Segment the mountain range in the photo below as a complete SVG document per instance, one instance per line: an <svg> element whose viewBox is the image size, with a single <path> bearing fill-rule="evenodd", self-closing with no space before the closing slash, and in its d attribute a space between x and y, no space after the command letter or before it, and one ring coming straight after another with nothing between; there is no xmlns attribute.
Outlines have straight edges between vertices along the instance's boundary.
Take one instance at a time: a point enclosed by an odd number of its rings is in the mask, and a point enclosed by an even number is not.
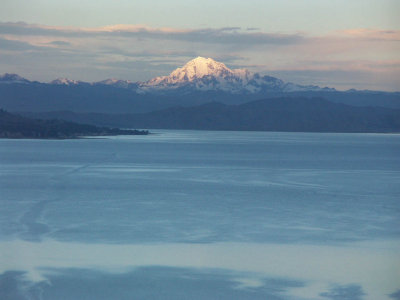
<svg viewBox="0 0 400 300"><path fill-rule="evenodd" d="M180 92L203 91L221 91L233 94L254 94L262 92L275 91L283 92L306 91L333 91L336 89L326 88L321 88L317 86L303 86L290 83L286 83L279 79L269 76L262 76L257 73L252 73L246 69L229 69L225 64L216 61L211 58L198 57L186 63L183 67L175 69L169 76L162 76L154 78L146 82L139 82L137 85L137 91L143 93L149 92L152 93L164 93L167 91L174 91L179 90Z"/></svg>
<svg viewBox="0 0 400 300"><path fill-rule="evenodd" d="M167 76L161 76L142 82L132 82L127 80L109 79L91 83L63 78L59 78L47 83L30 81L15 74L5 74L0 77L0 106L10 111L35 111L68 110L79 112L108 112L113 113L128 112L146 112L179 105L184 106L198 105L213 101L229 104L238 104L258 99L287 96L298 97L321 97L331 101L360 106L378 106L400 108L400 93L395 93L376 91L360 91L356 90L340 91L331 88L312 85L300 85L284 81L274 77L261 75L244 69L230 69L224 64L209 58L197 57Z"/></svg>
<svg viewBox="0 0 400 300"><path fill-rule="evenodd" d="M232 94L254 94L262 92L285 92L308 91L336 91L332 88L321 88L317 86L305 86L292 83L286 83L277 78L269 76L261 76L260 74L251 72L246 69L230 69L225 64L216 61L211 58L198 57L186 63L183 67L176 69L167 76L159 76L144 82L132 82L127 80L109 79L91 83L63 78L59 78L54 80L49 83L51 85L63 85L67 86L88 85L95 86L104 85L129 89L134 91L139 94L162 94L171 91L187 92L200 91L220 91ZM6 74L0 77L0 83L36 83L23 78L16 74Z"/></svg>
<svg viewBox="0 0 400 300"><path fill-rule="evenodd" d="M269 76L253 73L245 69L230 69L224 64L209 58L197 57L165 76L159 76L144 82L133 82L126 80L108 79L91 83L63 78L59 78L48 83L30 81L16 74L5 74L0 77L0 108L34 117L50 118L54 117L100 125L151 128L268 130L315 131L320 131L383 132L400 131L392 117L397 115L400 108L400 92L395 92L347 90L339 91L333 88L310 85L300 85ZM263 112L264 119L275 120L273 125L267 127L267 121L260 122L263 118L256 110ZM197 124L185 121L188 116L197 119ZM214 120L207 125L200 116ZM316 121L310 126L302 126L311 120ZM314 117L311 112L320 114L323 118ZM285 127L284 122L298 125ZM359 121L350 122L341 116ZM216 115L214 111L219 111L221 116ZM270 114L275 109L276 116ZM347 125L343 127L338 120ZM327 119L333 126L327 125ZM335 112L330 114L328 108ZM318 113L314 107L319 107ZM287 111L291 111L290 118ZM357 126L360 121L363 125ZM261 98L263 105L259 104Z"/></svg>

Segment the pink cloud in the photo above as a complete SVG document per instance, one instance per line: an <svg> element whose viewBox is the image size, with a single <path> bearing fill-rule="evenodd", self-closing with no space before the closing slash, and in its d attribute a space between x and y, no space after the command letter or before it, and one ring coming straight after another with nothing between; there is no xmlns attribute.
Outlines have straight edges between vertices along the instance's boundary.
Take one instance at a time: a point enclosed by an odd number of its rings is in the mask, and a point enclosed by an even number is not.
<svg viewBox="0 0 400 300"><path fill-rule="evenodd" d="M374 29L360 28L358 29L350 29L338 31L336 32L341 36L355 38L363 38L368 39L383 40L400 41L400 30L390 30Z"/></svg>

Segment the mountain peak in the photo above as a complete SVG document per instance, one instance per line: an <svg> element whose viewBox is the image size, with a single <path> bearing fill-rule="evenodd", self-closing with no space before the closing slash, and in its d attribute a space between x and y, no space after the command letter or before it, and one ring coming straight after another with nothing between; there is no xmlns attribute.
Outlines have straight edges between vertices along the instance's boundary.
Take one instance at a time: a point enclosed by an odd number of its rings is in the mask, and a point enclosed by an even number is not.
<svg viewBox="0 0 400 300"><path fill-rule="evenodd" d="M207 58L200 56L197 57L189 61L187 64L192 63L203 63L212 62L216 63L216 61L215 60L211 58Z"/></svg>
<svg viewBox="0 0 400 300"><path fill-rule="evenodd" d="M222 63L216 61L211 58L205 58L200 56L185 64L182 68L178 68L172 72L169 76L172 80L188 81L192 81L196 79L204 77L209 75L218 77L229 74L234 73Z"/></svg>
<svg viewBox="0 0 400 300"><path fill-rule="evenodd" d="M16 74L6 73L2 75L0 75L0 82L5 83L29 83L30 81Z"/></svg>
<svg viewBox="0 0 400 300"><path fill-rule="evenodd" d="M50 84L59 85L76 85L80 83L80 81L68 79L69 78L58 78L50 82Z"/></svg>
<svg viewBox="0 0 400 300"><path fill-rule="evenodd" d="M129 88L133 86L137 87L136 86L136 83L128 80L122 80L114 78L110 78L102 81L96 82L94 84L106 85L111 86L123 88Z"/></svg>
<svg viewBox="0 0 400 300"><path fill-rule="evenodd" d="M182 67L176 69L167 76L160 76L143 83L140 83L140 89L143 93L148 90L173 89L192 85L199 90L228 90L237 89L237 82L240 86L244 81L248 81L248 76L251 74L246 70L230 70L226 65L211 58L206 58L200 56L189 61Z"/></svg>

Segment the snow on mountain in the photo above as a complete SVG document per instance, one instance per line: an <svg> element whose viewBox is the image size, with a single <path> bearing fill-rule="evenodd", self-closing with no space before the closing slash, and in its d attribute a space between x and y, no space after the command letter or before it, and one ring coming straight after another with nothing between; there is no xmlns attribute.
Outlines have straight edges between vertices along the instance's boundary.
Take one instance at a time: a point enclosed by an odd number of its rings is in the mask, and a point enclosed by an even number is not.
<svg viewBox="0 0 400 300"><path fill-rule="evenodd" d="M282 90L284 92L304 92L308 91L308 92L312 91L316 92L317 91L337 91L333 88L326 87L322 88L321 87L314 85L299 85L289 82L287 83L285 83Z"/></svg>
<svg viewBox="0 0 400 300"><path fill-rule="evenodd" d="M134 82L127 80L122 80L111 78L112 79L108 79L101 81L93 83L93 84L98 85L106 85L118 87L123 88L132 88L136 87L137 84Z"/></svg>
<svg viewBox="0 0 400 300"><path fill-rule="evenodd" d="M156 77L145 82L132 82L127 80L109 79L97 82L90 83L63 78L59 78L50 82L50 84L71 86L78 85L104 85L133 90L139 94L150 93L160 94L172 92L178 92L182 94L201 91L220 91L235 94L250 94L274 92L320 91L335 91L335 89L325 88L321 88L317 86L305 86L283 81L277 78L269 76L264 76L257 73L253 73L245 69L230 69L225 64L216 61L211 58L197 57L187 63L182 67L176 69L167 76L162 76ZM5 74L0 77L0 83L29 83L31 82L15 74Z"/></svg>
<svg viewBox="0 0 400 300"><path fill-rule="evenodd" d="M70 86L79 85L103 85L112 86L120 88L127 88L136 89L137 84L133 82L126 80L120 80L112 78L101 81L89 83L88 82L73 80L66 78L58 78L58 79L51 81L50 84L55 85L66 85Z"/></svg>
<svg viewBox="0 0 400 300"><path fill-rule="evenodd" d="M4 75L0 75L0 83L6 84L9 83L22 83L26 84L32 82L16 74L5 73Z"/></svg>
<svg viewBox="0 0 400 300"><path fill-rule="evenodd" d="M236 92L245 89L252 75L247 70L241 69L231 70L224 64L216 61L210 58L197 57L186 64L184 66L173 71L170 75L157 77L145 82L139 84L139 89L144 92L160 91L165 90L181 88L187 86L203 91L212 90L220 90L225 91ZM249 91L252 89L249 86Z"/></svg>
<svg viewBox="0 0 400 300"><path fill-rule="evenodd" d="M73 85L77 85L85 82L74 80L73 80L66 78L58 78L50 82L50 84L57 85L69 85L67 86Z"/></svg>
<svg viewBox="0 0 400 300"><path fill-rule="evenodd" d="M156 92L161 93L167 91L179 90L194 91L223 91L237 94L244 93L248 94L269 91L287 92L313 90L324 90L316 86L303 86L290 83L286 83L279 79L269 76L262 76L257 73L252 73L246 69L229 69L225 64L216 61L211 58L198 57L186 63L183 67L175 69L170 75L156 77L146 82L142 82L138 83L138 92L144 93L148 92L152 93Z"/></svg>

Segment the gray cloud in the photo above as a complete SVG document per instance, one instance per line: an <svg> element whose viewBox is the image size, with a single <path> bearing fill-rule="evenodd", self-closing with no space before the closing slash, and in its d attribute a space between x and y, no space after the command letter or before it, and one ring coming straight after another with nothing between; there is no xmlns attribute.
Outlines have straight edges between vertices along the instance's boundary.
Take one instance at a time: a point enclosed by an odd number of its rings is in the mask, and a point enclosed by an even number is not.
<svg viewBox="0 0 400 300"><path fill-rule="evenodd" d="M63 29L59 28L59 29L47 27L43 27L36 25L32 25L22 22L18 22L14 23L10 22L0 22L0 34L17 35L45 36L71 36L69 37L78 36L88 36L83 32L79 32L81 31Z"/></svg>
<svg viewBox="0 0 400 300"><path fill-rule="evenodd" d="M0 49L4 50L13 51L21 51L37 49L39 48L28 43L20 41L11 40L3 38L0 37Z"/></svg>
<svg viewBox="0 0 400 300"><path fill-rule="evenodd" d="M199 56L199 52L189 50L185 51L186 50L178 51L159 50L147 51L131 51L124 49L116 47L107 46L100 49L97 53L108 54L118 54L127 57L147 59L157 58L164 57L163 62L166 62L168 57L170 58L193 57Z"/></svg>
<svg viewBox="0 0 400 300"><path fill-rule="evenodd" d="M64 41L53 41L49 43L49 44L57 46L67 46L71 45L71 43Z"/></svg>
<svg viewBox="0 0 400 300"><path fill-rule="evenodd" d="M381 90L394 91L398 91L400 82L398 74L398 71L394 71L376 72L372 70L335 69L329 70L317 70L309 68L311 69L297 70L271 70L263 73L283 79L283 80L306 85L312 84L322 86L335 87L342 90L345 90L353 88L358 89Z"/></svg>
<svg viewBox="0 0 400 300"><path fill-rule="evenodd" d="M241 27L223 27L221 28L220 29L220 30L225 31L234 31L241 30Z"/></svg>
<svg viewBox="0 0 400 300"><path fill-rule="evenodd" d="M214 57L217 61L222 61L230 65L231 68L240 68L244 67L242 65L232 64L233 62L246 60L247 59L243 56L236 54L231 54L227 53L225 54L220 54Z"/></svg>
<svg viewBox="0 0 400 300"><path fill-rule="evenodd" d="M111 37L118 37L148 39L154 39L173 40L200 43L228 44L247 45L278 44L295 44L302 41L306 38L298 34L278 34L257 32L257 33L242 32L240 27L227 27L215 29L210 28L191 30L155 29L137 26L133 27L116 27L88 29L82 28L72 29L52 27L47 27L22 23L16 23L4 22L0 24L0 34L5 34L29 36L47 36L70 37L80 38L83 37L96 37L100 36Z"/></svg>

